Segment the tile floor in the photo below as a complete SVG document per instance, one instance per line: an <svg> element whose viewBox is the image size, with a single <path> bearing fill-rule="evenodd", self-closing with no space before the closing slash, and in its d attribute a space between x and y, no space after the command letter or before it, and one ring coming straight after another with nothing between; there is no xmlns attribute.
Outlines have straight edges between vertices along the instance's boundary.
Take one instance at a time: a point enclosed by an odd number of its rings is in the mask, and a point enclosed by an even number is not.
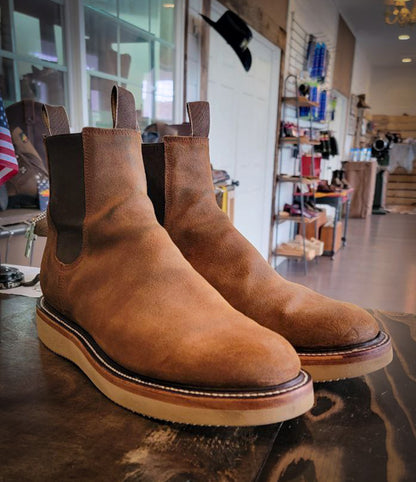
<svg viewBox="0 0 416 482"><path fill-rule="evenodd" d="M363 307L390 311L416 313L416 215L390 214L382 216L372 215L366 219L349 219L347 246L339 251L333 261L328 257L320 257L317 264L313 261L309 263L308 275L304 276L303 263L293 260L282 262L277 271L288 279L305 285L326 295L342 300L353 302Z"/></svg>

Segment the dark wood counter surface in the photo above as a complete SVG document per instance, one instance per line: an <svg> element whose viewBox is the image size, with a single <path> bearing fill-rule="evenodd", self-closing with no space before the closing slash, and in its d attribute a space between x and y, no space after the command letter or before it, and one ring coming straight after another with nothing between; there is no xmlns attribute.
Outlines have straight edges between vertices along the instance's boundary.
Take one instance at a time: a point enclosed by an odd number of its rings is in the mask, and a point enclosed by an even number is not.
<svg viewBox="0 0 416 482"><path fill-rule="evenodd" d="M392 336L396 356L388 368L362 378L316 385L316 405L307 415L282 424L252 428L204 428L163 423L141 417L119 407L105 398L75 366L45 349L37 339L34 317L35 300L23 297L0 295L1 309L0 336L0 481L59 481L76 480L168 482L201 481L383 481L416 480L416 315L375 312L377 319Z"/></svg>

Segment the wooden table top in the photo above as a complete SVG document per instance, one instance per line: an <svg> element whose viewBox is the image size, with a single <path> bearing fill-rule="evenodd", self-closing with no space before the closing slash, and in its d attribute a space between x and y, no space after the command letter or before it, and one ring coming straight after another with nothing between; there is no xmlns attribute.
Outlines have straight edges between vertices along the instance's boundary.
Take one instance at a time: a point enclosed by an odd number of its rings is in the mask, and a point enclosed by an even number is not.
<svg viewBox="0 0 416 482"><path fill-rule="evenodd" d="M343 198L347 199L348 195L350 195L354 190L354 188L347 188L349 189L344 189L340 191L330 192L322 192L316 191L315 194L315 198Z"/></svg>
<svg viewBox="0 0 416 482"><path fill-rule="evenodd" d="M0 295L1 308L0 339L0 481L59 481L76 480L168 482L267 481L380 481L416 480L416 315L375 312L378 321L392 336L396 356L388 368L367 376L350 380L315 385L316 405L308 414L285 423L253 428L238 428L196 427L160 422L144 418L119 407L105 398L75 366L45 349L37 339L34 318L35 299Z"/></svg>

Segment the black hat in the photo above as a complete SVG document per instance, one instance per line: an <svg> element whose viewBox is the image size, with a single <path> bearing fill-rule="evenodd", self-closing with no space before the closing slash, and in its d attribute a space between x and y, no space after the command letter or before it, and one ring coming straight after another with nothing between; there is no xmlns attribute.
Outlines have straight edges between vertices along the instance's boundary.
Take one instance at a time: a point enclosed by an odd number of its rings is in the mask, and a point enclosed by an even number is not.
<svg viewBox="0 0 416 482"><path fill-rule="evenodd" d="M248 48L248 44L252 38L252 32L244 21L237 15L228 9L220 18L217 22L214 22L206 16L201 14L202 18L212 26L227 42L234 50L240 59L246 71L249 71L252 61L251 53Z"/></svg>

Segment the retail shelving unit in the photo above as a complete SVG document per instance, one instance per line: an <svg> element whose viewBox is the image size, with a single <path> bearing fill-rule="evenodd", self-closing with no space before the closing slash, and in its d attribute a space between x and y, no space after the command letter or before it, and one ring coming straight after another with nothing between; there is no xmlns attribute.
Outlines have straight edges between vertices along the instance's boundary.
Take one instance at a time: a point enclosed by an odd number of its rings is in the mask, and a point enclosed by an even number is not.
<svg viewBox="0 0 416 482"><path fill-rule="evenodd" d="M326 121L315 121L311 108L308 117L299 117L299 107L317 108L320 103L311 101L306 97L299 94L299 84L304 81L306 55L311 33L306 31L295 17L296 13L292 12L288 34L288 44L286 66L289 75L286 76L282 90L282 110L281 121L292 121L297 127L297 137L281 137L279 143L279 151L273 199L272 240L271 261L276 269L277 258L282 255L278 250L279 232L279 226L286 221L291 223L289 230L289 237L294 238L295 229L299 228L304 240L302 255L296 257L304 260L304 269L306 274L308 265L307 264L305 234L305 225L314 222L316 218L308 219L305 215L305 199L315 201L315 186L317 179L311 180L302 176L302 147L311 146L311 168L310 173L315 177L315 156L314 146L321 143L314 139L313 133L327 128ZM281 212L281 195L282 187L287 183L292 183L292 202L296 201L300 206L300 216L283 216ZM313 33L317 42L325 42L329 55L325 78L320 85L329 93L331 89L335 48L330 43L324 33ZM291 171L290 176L282 177L282 167L284 159L286 169ZM302 192L302 187L313 184L309 193ZM300 135L300 129L306 129L309 135ZM287 159L287 151L292 148L291 159ZM296 187L300 186L300 193L296 193ZM318 235L316 226L315 238Z"/></svg>
<svg viewBox="0 0 416 482"><path fill-rule="evenodd" d="M292 81L295 85L295 92L298 92L298 80L297 76L290 74L285 78L282 117L284 121L286 117L286 109L287 105L295 107L296 113L296 117L297 137L280 137L280 159L276 185L277 194L276 196L277 202L275 207L274 220L274 231L275 235L274 248L272 253L275 261L277 257L281 256L289 258L298 258L303 259L305 274L307 273L307 266L308 258L306 248L306 224L314 222L316 218L307 218L305 214L305 196L300 194L299 199L301 216L283 216L281 213L281 188L284 183L289 183L293 185L292 200L295 196L297 186L314 186L318 180L315 176L314 167L314 152L312 147L311 165L312 169L312 178L302 176L301 161L301 145L308 145L312 146L318 143L309 137L300 134L299 107L316 107L318 103L309 101L307 98L300 96L290 97L285 95L288 90L288 83ZM286 221L295 223L300 225L303 241L303 254L284 254L279 250L278 239L279 225ZM290 175L281 173L281 167L283 163L283 154L285 147L292 147L295 149L293 159L293 174ZM309 133L312 134L312 116L310 116L310 128ZM312 193L311 197L314 198L314 188L312 188Z"/></svg>

